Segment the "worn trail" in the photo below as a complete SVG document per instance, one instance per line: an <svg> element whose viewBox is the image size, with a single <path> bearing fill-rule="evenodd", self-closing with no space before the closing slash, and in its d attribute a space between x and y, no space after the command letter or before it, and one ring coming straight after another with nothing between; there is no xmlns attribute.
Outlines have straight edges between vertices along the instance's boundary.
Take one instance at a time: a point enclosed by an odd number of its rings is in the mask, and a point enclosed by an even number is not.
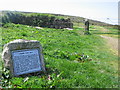
<svg viewBox="0 0 120 90"><path fill-rule="evenodd" d="M107 43L107 44L111 49L114 53L114 54L118 55L118 39L116 38L111 37L102 35L99 35L103 38L106 39Z"/></svg>

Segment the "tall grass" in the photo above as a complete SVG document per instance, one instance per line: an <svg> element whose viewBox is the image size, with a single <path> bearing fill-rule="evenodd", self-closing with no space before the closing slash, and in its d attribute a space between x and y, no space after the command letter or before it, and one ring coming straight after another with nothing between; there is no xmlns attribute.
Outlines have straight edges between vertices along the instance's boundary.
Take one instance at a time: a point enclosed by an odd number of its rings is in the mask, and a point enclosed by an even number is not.
<svg viewBox="0 0 120 90"><path fill-rule="evenodd" d="M81 28L74 28L74 30L59 29L55 29L45 28L39 30L34 28L35 27L27 27L26 25L12 24L6 24L2 29L2 41L3 41L2 45L3 45L13 40L18 39L36 40L40 41L41 44L43 48L44 59L47 72L46 74L36 75L38 76L24 77L13 77L10 81L8 85L8 83L4 85L4 87L19 88L117 88L118 86L118 76L116 75L118 72L116 69L112 68L110 64L107 62L113 61L117 61L117 56L113 55L110 51L109 48L106 47L105 42L102 38L97 35L92 34L90 35L83 35L78 32L82 32L84 30Z"/></svg>

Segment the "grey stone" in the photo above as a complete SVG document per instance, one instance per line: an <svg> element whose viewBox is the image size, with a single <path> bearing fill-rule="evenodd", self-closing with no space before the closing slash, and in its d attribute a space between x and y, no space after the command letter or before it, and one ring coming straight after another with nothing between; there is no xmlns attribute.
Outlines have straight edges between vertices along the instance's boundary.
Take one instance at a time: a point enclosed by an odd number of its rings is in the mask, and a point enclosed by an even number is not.
<svg viewBox="0 0 120 90"><path fill-rule="evenodd" d="M87 18L85 21L85 33L83 34L87 34L85 35L90 34L89 31L89 20Z"/></svg>
<svg viewBox="0 0 120 90"><path fill-rule="evenodd" d="M2 56L3 61L4 59L4 64L6 68L10 69L10 71L12 75L13 76L17 76L20 74L15 73L16 69L14 65L15 64L16 64L15 60L18 60L16 61L22 64L26 63L26 62L30 62L29 59L32 59L33 56L30 56L30 54L27 54L27 55L23 57L23 55L18 54L20 55L16 57L12 54L15 53L15 55L19 52L17 51L22 52L30 51L32 52L33 50L37 50L38 52L35 57L37 57L37 55L40 57L36 59L33 59L33 62L35 62L39 59L40 63L40 71L44 71L45 73L45 68L44 61L42 53L42 48L39 41L33 40L28 40L18 39L13 41L12 41L8 43L5 45L4 46ZM27 61L23 63L20 61L24 60L25 58L26 60ZM23 73L26 74L27 74L27 72L27 71ZM21 68L23 67L25 68L23 64ZM29 65L27 68L31 68ZM28 72L28 73L32 73L33 72ZM32 63L30 64L34 64L36 63ZM17 72L21 73L20 71ZM26 57L29 56L29 58ZM35 71L33 70L34 73ZM34 52L33 53L34 55Z"/></svg>

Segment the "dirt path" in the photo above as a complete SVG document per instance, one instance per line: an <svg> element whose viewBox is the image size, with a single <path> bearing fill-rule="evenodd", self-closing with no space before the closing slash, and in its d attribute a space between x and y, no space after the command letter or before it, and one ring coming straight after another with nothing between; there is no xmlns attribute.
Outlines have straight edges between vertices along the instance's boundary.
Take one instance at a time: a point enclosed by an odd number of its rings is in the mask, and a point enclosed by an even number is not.
<svg viewBox="0 0 120 90"><path fill-rule="evenodd" d="M108 45L111 49L115 55L118 55L118 39L116 38L111 37L107 36L99 35L103 38L106 39Z"/></svg>

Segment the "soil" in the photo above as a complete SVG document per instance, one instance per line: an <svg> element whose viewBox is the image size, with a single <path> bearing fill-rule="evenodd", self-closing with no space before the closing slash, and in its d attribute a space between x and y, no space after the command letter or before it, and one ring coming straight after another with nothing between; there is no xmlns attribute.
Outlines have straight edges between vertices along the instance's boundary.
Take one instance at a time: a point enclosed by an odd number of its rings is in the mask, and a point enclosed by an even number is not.
<svg viewBox="0 0 120 90"><path fill-rule="evenodd" d="M118 55L118 39L116 38L111 37L107 36L99 35L103 38L106 39L107 43L107 45L111 48L114 53L114 54Z"/></svg>

